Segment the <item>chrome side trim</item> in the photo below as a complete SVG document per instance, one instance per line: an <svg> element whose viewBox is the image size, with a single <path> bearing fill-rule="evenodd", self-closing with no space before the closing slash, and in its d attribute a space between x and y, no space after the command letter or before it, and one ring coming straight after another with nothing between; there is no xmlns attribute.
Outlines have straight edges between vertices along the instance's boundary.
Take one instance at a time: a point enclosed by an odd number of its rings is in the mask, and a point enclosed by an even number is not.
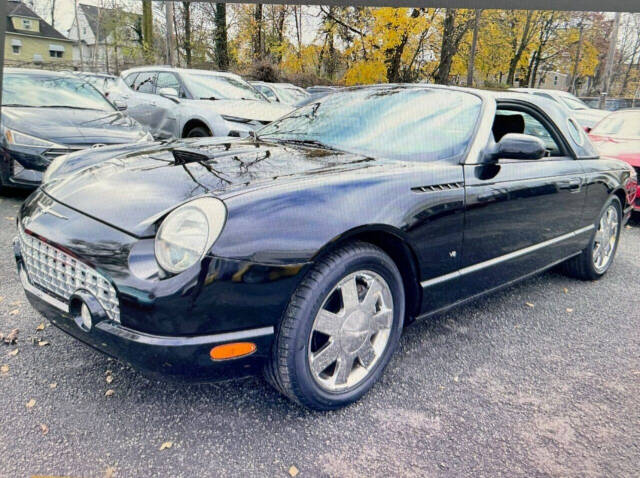
<svg viewBox="0 0 640 478"><path fill-rule="evenodd" d="M493 266L506 261L517 258L543 248L566 240L594 229L595 225L590 225L580 229L537 244L532 245L492 259L469 266L447 274L423 281L419 284L424 288L456 278L471 273L476 272L482 269Z"/></svg>
<svg viewBox="0 0 640 478"><path fill-rule="evenodd" d="M69 305L46 293L40 289L32 285L27 277L26 273L22 267L20 267L19 275L24 289L44 301L56 308L66 313L69 313Z"/></svg>
<svg viewBox="0 0 640 478"><path fill-rule="evenodd" d="M170 347L189 346L218 343L232 342L237 341L255 339L259 337L273 335L274 333L274 326L269 326L253 329L249 329L238 331L207 335L189 337L181 336L160 336L137 331L123 326L112 321L105 320L97 323L95 327L103 332L115 335L122 339L146 345Z"/></svg>

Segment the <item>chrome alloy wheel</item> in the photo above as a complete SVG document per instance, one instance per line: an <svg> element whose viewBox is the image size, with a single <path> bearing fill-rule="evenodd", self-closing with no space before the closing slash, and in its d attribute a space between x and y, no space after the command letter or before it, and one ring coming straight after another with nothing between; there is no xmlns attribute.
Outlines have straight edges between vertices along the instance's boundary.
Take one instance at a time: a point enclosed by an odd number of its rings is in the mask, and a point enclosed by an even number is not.
<svg viewBox="0 0 640 478"><path fill-rule="evenodd" d="M308 348L308 362L312 376L319 386L328 392L341 392L355 387L367 377L387 348L394 316L392 295L389 285L379 274L365 269L350 274L341 280L327 296L313 323Z"/></svg>
<svg viewBox="0 0 640 478"><path fill-rule="evenodd" d="M618 235L619 221L619 215L618 210L614 204L610 204L602 215L595 235L592 256L594 267L598 273L602 273L608 266L613 256Z"/></svg>

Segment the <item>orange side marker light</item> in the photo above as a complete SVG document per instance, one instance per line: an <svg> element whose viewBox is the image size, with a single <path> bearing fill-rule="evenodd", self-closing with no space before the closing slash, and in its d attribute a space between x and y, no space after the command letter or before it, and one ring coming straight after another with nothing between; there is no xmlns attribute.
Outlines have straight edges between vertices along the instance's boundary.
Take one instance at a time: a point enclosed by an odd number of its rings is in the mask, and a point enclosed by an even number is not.
<svg viewBox="0 0 640 478"><path fill-rule="evenodd" d="M237 342L235 343L231 343L215 346L210 351L210 357L214 360L225 360L238 358L249 355L256 351L257 347L254 343L246 342Z"/></svg>

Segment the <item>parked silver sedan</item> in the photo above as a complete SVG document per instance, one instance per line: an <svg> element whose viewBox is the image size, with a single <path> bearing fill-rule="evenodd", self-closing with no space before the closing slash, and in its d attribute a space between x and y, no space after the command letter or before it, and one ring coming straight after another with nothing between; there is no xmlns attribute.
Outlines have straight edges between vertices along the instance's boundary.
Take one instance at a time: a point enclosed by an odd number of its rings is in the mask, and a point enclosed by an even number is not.
<svg viewBox="0 0 640 478"><path fill-rule="evenodd" d="M512 88L511 90L518 92L531 94L549 99L567 108L572 116L576 119L581 126L587 130L589 130L610 113L609 111L593 108L590 107L576 96L568 92L559 90L547 89L525 88Z"/></svg>
<svg viewBox="0 0 640 478"><path fill-rule="evenodd" d="M294 106L308 97L311 96L307 91L297 86L290 83L271 83L259 81L251 81L250 83L271 102L277 102L286 105Z"/></svg>
<svg viewBox="0 0 640 478"><path fill-rule="evenodd" d="M294 108L284 105L270 103L253 87L239 76L231 73L201 70L151 66L126 70L121 75L127 86L127 92L117 94L118 98L127 104L127 113L147 127L153 136L158 139L188 137L221 136L247 136L252 131L290 112Z"/></svg>

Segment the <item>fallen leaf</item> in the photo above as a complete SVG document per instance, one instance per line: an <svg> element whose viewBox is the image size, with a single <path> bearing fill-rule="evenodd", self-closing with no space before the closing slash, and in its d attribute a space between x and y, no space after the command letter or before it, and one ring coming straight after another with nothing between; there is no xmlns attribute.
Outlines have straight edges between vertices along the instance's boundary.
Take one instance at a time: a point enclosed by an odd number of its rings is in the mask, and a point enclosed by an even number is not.
<svg viewBox="0 0 640 478"><path fill-rule="evenodd" d="M11 221L16 219L14 218L16 217L7 216L4 218Z"/></svg>
<svg viewBox="0 0 640 478"><path fill-rule="evenodd" d="M15 301L10 303L11 306L18 306L22 305L22 302L20 301Z"/></svg>
<svg viewBox="0 0 640 478"><path fill-rule="evenodd" d="M31 408L35 406L36 402L34 399L30 399L27 403L26 406L27 408Z"/></svg>
<svg viewBox="0 0 640 478"><path fill-rule="evenodd" d="M1 303L4 299L4 297L0 296L0 301Z"/></svg>
<svg viewBox="0 0 640 478"><path fill-rule="evenodd" d="M530 302L527 302L525 303L528 307L533 308L534 308L534 304Z"/></svg>
<svg viewBox="0 0 640 478"><path fill-rule="evenodd" d="M457 376L458 375L454 376L453 380L455 381L453 382L457 382L459 381L459 377Z"/></svg>
<svg viewBox="0 0 640 478"><path fill-rule="evenodd" d="M159 449L160 451L171 448L173 446L173 442L169 441L167 441L162 443Z"/></svg>
<svg viewBox="0 0 640 478"><path fill-rule="evenodd" d="M39 342L38 340L38 346L46 346L51 344L49 342L44 340L40 340Z"/></svg>
<svg viewBox="0 0 640 478"><path fill-rule="evenodd" d="M49 429L47 425L45 424L41 424L39 425L43 435L46 435L49 431Z"/></svg>
<svg viewBox="0 0 640 478"><path fill-rule="evenodd" d="M16 343L18 338L19 329L15 329L11 330L11 331L7 336L3 337L4 342L11 345Z"/></svg>
<svg viewBox="0 0 640 478"><path fill-rule="evenodd" d="M109 389L105 392L105 396L109 397L113 395L114 395L115 391L113 389Z"/></svg>
<svg viewBox="0 0 640 478"><path fill-rule="evenodd" d="M573 311L573 309L572 308L568 308L565 310L569 313L572 313Z"/></svg>
<svg viewBox="0 0 640 478"><path fill-rule="evenodd" d="M106 378L107 385L108 384L112 383L113 379L113 376L112 375L107 375Z"/></svg>
<svg viewBox="0 0 640 478"><path fill-rule="evenodd" d="M13 350L8 353L9 356L16 356L18 354L19 350L19 348L18 350L17 348Z"/></svg>
<svg viewBox="0 0 640 478"><path fill-rule="evenodd" d="M9 312L9 315L15 316L16 315L20 312L19 309L14 309Z"/></svg>
<svg viewBox="0 0 640 478"><path fill-rule="evenodd" d="M46 324L42 323L40 324L36 327L36 331L40 331L44 330L45 326L45 325Z"/></svg>
<svg viewBox="0 0 640 478"><path fill-rule="evenodd" d="M0 366L0 372L3 373L8 373L9 369L9 366L7 365L4 365Z"/></svg>
<svg viewBox="0 0 640 478"><path fill-rule="evenodd" d="M55 389L57 387L57 383L55 382L51 383L49 385L50 390L51 389Z"/></svg>
<svg viewBox="0 0 640 478"><path fill-rule="evenodd" d="M296 477L299 473L299 472L298 468L294 465L293 465L289 468L288 472L291 477Z"/></svg>
<svg viewBox="0 0 640 478"><path fill-rule="evenodd" d="M106 470L105 469L105 473L104 477L107 478L111 478L114 476L115 472L115 467L108 466Z"/></svg>
<svg viewBox="0 0 640 478"><path fill-rule="evenodd" d="M568 288L565 287L563 291L564 291L565 294L569 293L568 292Z"/></svg>
<svg viewBox="0 0 640 478"><path fill-rule="evenodd" d="M105 373L107 375L111 375L112 373L112 371L108 369L107 369Z"/></svg>

